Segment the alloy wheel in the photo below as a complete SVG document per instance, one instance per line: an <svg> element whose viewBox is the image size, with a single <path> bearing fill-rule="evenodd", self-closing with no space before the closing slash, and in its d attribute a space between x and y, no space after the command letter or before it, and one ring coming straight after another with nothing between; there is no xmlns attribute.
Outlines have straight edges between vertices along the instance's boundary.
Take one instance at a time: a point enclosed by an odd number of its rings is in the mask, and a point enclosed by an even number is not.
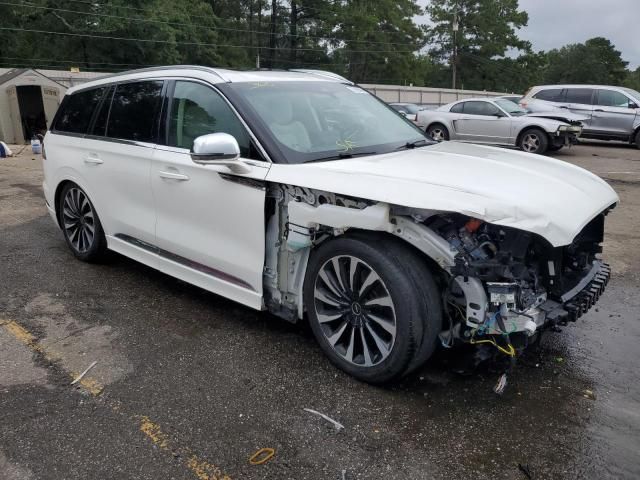
<svg viewBox="0 0 640 480"><path fill-rule="evenodd" d="M433 140L437 142L441 142L445 140L445 138L444 131L440 128L435 128L430 131L430 135Z"/></svg>
<svg viewBox="0 0 640 480"><path fill-rule="evenodd" d="M391 352L396 338L396 319L395 308L390 294L383 280L370 265L358 258L346 255L333 257L323 264L316 277L314 288L315 311L320 328L332 349L342 358L351 364L362 367L371 367L385 360Z"/></svg>
<svg viewBox="0 0 640 480"><path fill-rule="evenodd" d="M95 233L95 216L91 205L85 193L78 188L70 188L65 196L63 206L63 224L66 235L74 249L80 253L87 252L91 247L94 241Z"/></svg>
<svg viewBox="0 0 640 480"><path fill-rule="evenodd" d="M540 138L535 134L530 134L525 135L522 142L522 146L523 150L530 153L538 151L540 147Z"/></svg>

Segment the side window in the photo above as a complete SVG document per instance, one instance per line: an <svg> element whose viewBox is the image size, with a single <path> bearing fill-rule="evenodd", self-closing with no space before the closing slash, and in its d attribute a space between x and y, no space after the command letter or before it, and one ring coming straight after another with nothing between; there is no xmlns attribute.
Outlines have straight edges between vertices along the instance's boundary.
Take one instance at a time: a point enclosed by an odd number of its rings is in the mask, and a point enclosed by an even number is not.
<svg viewBox="0 0 640 480"><path fill-rule="evenodd" d="M462 103L455 104L450 110L451 113L462 113L463 111L464 106L465 102L460 102Z"/></svg>
<svg viewBox="0 0 640 480"><path fill-rule="evenodd" d="M91 134L97 136L105 136L106 132L107 124L111 107L112 98L116 87L113 86L108 89L100 106L94 124Z"/></svg>
<svg viewBox="0 0 640 480"><path fill-rule="evenodd" d="M546 101L559 102L563 102L564 100L563 89L545 89L533 95L533 98Z"/></svg>
<svg viewBox="0 0 640 480"><path fill-rule="evenodd" d="M600 89L597 93L597 98L596 105L613 107L617 107L628 108L629 104L629 99L623 94L619 92L611 90Z"/></svg>
<svg viewBox="0 0 640 480"><path fill-rule="evenodd" d="M585 88L569 88L566 92L566 97L564 101L568 103L585 104L589 105L592 103L592 99L593 89Z"/></svg>
<svg viewBox="0 0 640 480"><path fill-rule="evenodd" d="M498 113L499 109L490 103L478 101L469 101L465 102L464 111L465 114L475 115L490 116L494 115Z"/></svg>
<svg viewBox="0 0 640 480"><path fill-rule="evenodd" d="M117 85L112 102L108 122L107 137L144 142L154 142L156 137L155 132L156 120L159 110L163 81L145 81Z"/></svg>
<svg viewBox="0 0 640 480"><path fill-rule="evenodd" d="M191 149L196 138L203 135L220 132L229 134L235 137L240 147L241 155L246 158L250 156L250 138L244 127L233 111L223 98L213 89L199 83L184 81L177 81L171 103L168 130L168 145L182 148Z"/></svg>
<svg viewBox="0 0 640 480"><path fill-rule="evenodd" d="M102 97L107 87L102 87L94 89L83 91L67 96L60 107L60 111L57 116L55 125L52 130L56 131L83 134L87 133L94 111L99 104Z"/></svg>

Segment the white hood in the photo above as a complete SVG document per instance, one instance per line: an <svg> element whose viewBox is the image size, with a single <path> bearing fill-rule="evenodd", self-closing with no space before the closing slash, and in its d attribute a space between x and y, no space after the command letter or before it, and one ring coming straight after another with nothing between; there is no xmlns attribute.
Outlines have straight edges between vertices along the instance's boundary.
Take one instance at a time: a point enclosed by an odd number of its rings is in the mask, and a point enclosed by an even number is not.
<svg viewBox="0 0 640 480"><path fill-rule="evenodd" d="M305 187L392 204L421 209L456 212L500 225L509 226L538 234L545 238L554 246L568 245L587 223L606 208L619 201L617 194L606 182L588 171L565 162L542 156L496 148L452 142L445 142L435 145L381 155L297 165L273 164L267 176L268 181Z"/></svg>

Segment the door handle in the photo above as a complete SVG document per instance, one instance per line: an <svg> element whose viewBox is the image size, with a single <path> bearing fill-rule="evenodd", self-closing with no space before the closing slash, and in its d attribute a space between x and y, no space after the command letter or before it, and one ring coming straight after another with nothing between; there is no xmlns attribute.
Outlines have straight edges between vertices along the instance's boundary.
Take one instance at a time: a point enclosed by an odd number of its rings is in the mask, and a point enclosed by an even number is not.
<svg viewBox="0 0 640 480"><path fill-rule="evenodd" d="M598 112L604 112L604 110L602 109L596 109L593 111Z"/></svg>
<svg viewBox="0 0 640 480"><path fill-rule="evenodd" d="M183 174L172 172L163 171L159 171L159 176L162 178L180 181L187 181L190 179L189 176Z"/></svg>
<svg viewBox="0 0 640 480"><path fill-rule="evenodd" d="M569 107L567 106L561 106L558 108L565 109L569 109Z"/></svg>
<svg viewBox="0 0 640 480"><path fill-rule="evenodd" d="M84 160L84 163L98 165L103 163L103 162L97 155L93 154L89 154Z"/></svg>

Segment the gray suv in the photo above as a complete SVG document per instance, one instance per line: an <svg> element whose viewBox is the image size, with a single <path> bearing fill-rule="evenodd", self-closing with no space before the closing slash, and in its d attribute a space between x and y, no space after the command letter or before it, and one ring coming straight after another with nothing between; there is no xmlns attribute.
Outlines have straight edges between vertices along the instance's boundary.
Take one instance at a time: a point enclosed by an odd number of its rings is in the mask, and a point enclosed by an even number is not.
<svg viewBox="0 0 640 480"><path fill-rule="evenodd" d="M530 89L521 100L520 104L525 108L529 102L538 105L542 103L569 110L574 113L583 115L588 118L583 122L582 138L589 138L605 140L619 140L634 143L640 149L640 93L629 88L610 86L586 85L551 85L547 86L537 86Z"/></svg>

